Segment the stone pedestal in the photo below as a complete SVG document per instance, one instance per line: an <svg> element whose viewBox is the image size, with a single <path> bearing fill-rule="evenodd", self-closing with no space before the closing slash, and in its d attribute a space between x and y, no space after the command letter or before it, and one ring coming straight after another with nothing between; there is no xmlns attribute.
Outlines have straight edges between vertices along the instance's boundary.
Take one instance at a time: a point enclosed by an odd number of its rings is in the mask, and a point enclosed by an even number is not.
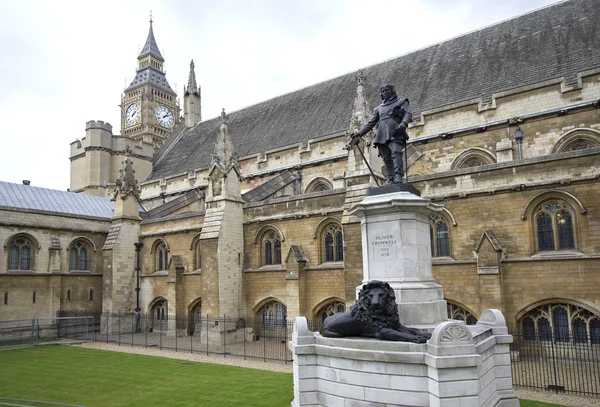
<svg viewBox="0 0 600 407"><path fill-rule="evenodd" d="M487 406L519 407L519 402L512 387L509 347L512 337L508 335L504 318L498 310L485 310L477 326L466 326L462 322L448 321L438 324L427 344L383 341L366 338L326 338L317 333L308 331L305 317L296 317L290 348L293 354L294 398L291 407L384 407L421 406L466 407Z"/></svg>
<svg viewBox="0 0 600 407"><path fill-rule="evenodd" d="M501 312L494 309L484 311L477 325L469 327L461 321L448 321L446 305L441 286L435 283L432 273L429 216L443 208L407 191L399 191L377 195L370 195L348 212L361 218L364 278L363 283L375 280L385 281L395 290L401 324L428 330L433 335L426 344L385 341L367 338L327 338L309 331L305 317L296 318L290 347L294 360L294 397L291 407L398 407L402 406L487 407L519 407L519 402L512 387L509 346L512 340Z"/></svg>
<svg viewBox="0 0 600 407"><path fill-rule="evenodd" d="M399 307L401 324L421 327L428 326L447 320L446 303L443 299L443 291L441 286L435 283L432 273L429 216L433 213L441 211L443 207L409 192L402 191L388 194L368 196L348 212L361 218L363 257L363 283L374 280L386 281L394 289Z"/></svg>

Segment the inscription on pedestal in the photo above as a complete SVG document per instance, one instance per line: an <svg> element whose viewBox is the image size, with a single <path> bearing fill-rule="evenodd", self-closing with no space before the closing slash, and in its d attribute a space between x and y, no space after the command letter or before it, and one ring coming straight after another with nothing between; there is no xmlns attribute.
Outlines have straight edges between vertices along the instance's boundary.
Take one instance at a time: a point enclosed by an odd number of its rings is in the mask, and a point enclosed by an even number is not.
<svg viewBox="0 0 600 407"><path fill-rule="evenodd" d="M374 231L369 234L369 244L372 260L378 262L393 261L397 260L397 247L399 243L399 233L390 231L380 232Z"/></svg>

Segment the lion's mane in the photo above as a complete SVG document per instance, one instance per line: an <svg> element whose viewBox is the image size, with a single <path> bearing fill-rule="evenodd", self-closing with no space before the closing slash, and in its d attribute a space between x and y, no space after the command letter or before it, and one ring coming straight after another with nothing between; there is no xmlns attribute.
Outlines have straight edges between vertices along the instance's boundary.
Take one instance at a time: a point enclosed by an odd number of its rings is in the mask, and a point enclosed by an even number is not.
<svg viewBox="0 0 600 407"><path fill-rule="evenodd" d="M375 327L377 332L384 328L391 328L399 331L401 325L399 319L398 305L396 304L394 291L387 282L377 281L371 281L363 286L354 305L351 306L350 311L351 316L369 326ZM388 300L383 313L379 315L373 315L369 310L369 300L368 295L371 290L376 288L380 288L385 290Z"/></svg>

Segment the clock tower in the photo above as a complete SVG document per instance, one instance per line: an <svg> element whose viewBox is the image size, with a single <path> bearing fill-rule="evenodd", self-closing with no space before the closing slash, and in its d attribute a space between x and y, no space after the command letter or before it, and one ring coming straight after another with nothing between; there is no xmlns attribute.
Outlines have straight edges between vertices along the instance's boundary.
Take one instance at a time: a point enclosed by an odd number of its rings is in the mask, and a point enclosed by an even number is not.
<svg viewBox="0 0 600 407"><path fill-rule="evenodd" d="M167 81L163 67L165 61L160 52L154 36L151 17L148 36L144 46L138 57L138 63L137 72L134 79L125 90L121 102L121 134L140 142L146 142L151 144L158 149L165 139L171 134L172 130L179 120L180 110L176 94L172 89Z"/></svg>

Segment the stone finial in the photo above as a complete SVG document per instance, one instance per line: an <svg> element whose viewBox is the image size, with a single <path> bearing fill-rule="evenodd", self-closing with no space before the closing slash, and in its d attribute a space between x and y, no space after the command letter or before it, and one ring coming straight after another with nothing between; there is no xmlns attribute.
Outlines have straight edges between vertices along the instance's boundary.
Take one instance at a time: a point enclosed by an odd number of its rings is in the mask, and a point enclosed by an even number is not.
<svg viewBox="0 0 600 407"><path fill-rule="evenodd" d="M363 80L364 82L364 78L365 78L363 73L362 70L359 70L355 75L354 77L357 83L357 85L362 85Z"/></svg>
<svg viewBox="0 0 600 407"><path fill-rule="evenodd" d="M229 119L225 111L225 108L222 108L222 111L220 115L220 119L222 124L228 124Z"/></svg>
<svg viewBox="0 0 600 407"><path fill-rule="evenodd" d="M196 80L195 71L195 67L194 62L195 61L191 60L190 65L190 70L189 74L187 87L184 86L184 93L187 95L191 93L199 96L199 92Z"/></svg>
<svg viewBox="0 0 600 407"><path fill-rule="evenodd" d="M211 167L218 167L221 173L225 176L233 166L237 167L237 155L234 151L228 128L229 119L223 107L220 117L221 123L219 127L219 132L216 138L214 150L212 156Z"/></svg>
<svg viewBox="0 0 600 407"><path fill-rule="evenodd" d="M117 188L117 192L124 198L132 192L136 197L140 196L141 189L137 180L134 175L135 171L133 168L133 162L130 158L126 158L123 162L123 166L120 170L120 177L116 181Z"/></svg>
<svg viewBox="0 0 600 407"><path fill-rule="evenodd" d="M353 133L359 130L362 125L368 121L371 112L367 104L364 87L365 77L361 69L354 76L357 85L356 92L349 128L349 134ZM370 132L363 137L366 146L370 146L372 142L373 136Z"/></svg>

